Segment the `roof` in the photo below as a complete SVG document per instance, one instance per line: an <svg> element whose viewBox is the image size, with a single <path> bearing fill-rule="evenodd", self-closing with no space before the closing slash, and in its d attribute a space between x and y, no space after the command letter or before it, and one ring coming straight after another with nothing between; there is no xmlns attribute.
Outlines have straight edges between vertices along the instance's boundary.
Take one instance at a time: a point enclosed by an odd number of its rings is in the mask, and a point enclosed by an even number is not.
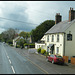
<svg viewBox="0 0 75 75"><path fill-rule="evenodd" d="M73 22L74 24L75 20L75 18L73 21L69 22L68 20L60 22L61 23L56 24L45 33L45 34L58 33L64 33L66 29L72 25Z"/></svg>

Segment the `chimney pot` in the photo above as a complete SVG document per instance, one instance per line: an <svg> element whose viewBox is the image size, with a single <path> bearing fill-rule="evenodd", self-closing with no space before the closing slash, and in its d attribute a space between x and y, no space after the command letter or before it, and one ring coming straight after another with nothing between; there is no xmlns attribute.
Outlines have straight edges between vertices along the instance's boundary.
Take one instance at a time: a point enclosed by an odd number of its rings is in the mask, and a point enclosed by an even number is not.
<svg viewBox="0 0 75 75"><path fill-rule="evenodd" d="M60 13L56 13L55 20L55 24L59 23L60 22L61 22L62 15L61 17Z"/></svg>
<svg viewBox="0 0 75 75"><path fill-rule="evenodd" d="M75 9L74 11L72 7L72 10L70 6L69 15L69 22L75 19Z"/></svg>
<svg viewBox="0 0 75 75"><path fill-rule="evenodd" d="M70 9L71 11L71 6Z"/></svg>
<svg viewBox="0 0 75 75"><path fill-rule="evenodd" d="M72 9L73 11L73 8Z"/></svg>

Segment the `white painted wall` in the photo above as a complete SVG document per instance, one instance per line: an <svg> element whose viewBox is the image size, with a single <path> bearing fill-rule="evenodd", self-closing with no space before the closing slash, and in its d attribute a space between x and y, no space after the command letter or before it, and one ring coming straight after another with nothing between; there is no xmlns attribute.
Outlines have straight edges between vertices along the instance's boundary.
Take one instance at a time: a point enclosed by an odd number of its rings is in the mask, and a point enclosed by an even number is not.
<svg viewBox="0 0 75 75"><path fill-rule="evenodd" d="M49 46L49 44L54 44L54 54L56 54L57 47L59 47L59 53L62 57L63 56L63 52L64 46L63 48L64 40L64 33L58 33L59 35L59 42L57 42L57 34L48 34L49 36L49 42L47 42L47 35L45 35L46 37L46 42L45 40L46 46L46 52L47 50L47 46ZM54 42L50 41L52 40L52 35L54 35Z"/></svg>
<svg viewBox="0 0 75 75"><path fill-rule="evenodd" d="M37 49L41 47L42 47L43 50L45 48L45 44L39 43L35 43L35 49Z"/></svg>

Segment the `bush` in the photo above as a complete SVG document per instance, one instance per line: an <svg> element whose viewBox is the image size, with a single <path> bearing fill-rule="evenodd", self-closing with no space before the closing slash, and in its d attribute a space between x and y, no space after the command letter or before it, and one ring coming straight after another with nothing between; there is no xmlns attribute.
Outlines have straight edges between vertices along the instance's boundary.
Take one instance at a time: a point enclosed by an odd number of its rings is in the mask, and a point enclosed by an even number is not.
<svg viewBox="0 0 75 75"><path fill-rule="evenodd" d="M9 44L13 44L13 41L12 40L8 40L7 43Z"/></svg>
<svg viewBox="0 0 75 75"><path fill-rule="evenodd" d="M20 39L17 41L17 45L19 45L23 47L24 49L24 45L25 41L24 39Z"/></svg>
<svg viewBox="0 0 75 75"><path fill-rule="evenodd" d="M41 52L41 54L45 54L46 52L46 50L42 49Z"/></svg>
<svg viewBox="0 0 75 75"><path fill-rule="evenodd" d="M32 43L32 44L25 43L24 46L25 47L26 46L30 48L35 48L35 44Z"/></svg>
<svg viewBox="0 0 75 75"><path fill-rule="evenodd" d="M20 48L20 45L17 45L16 48Z"/></svg>
<svg viewBox="0 0 75 75"><path fill-rule="evenodd" d="M45 55L48 56L49 54L49 52L46 52Z"/></svg>
<svg viewBox="0 0 75 75"><path fill-rule="evenodd" d="M13 46L13 44L10 44L10 46Z"/></svg>
<svg viewBox="0 0 75 75"><path fill-rule="evenodd" d="M30 45L26 43L25 42L24 47Z"/></svg>
<svg viewBox="0 0 75 75"><path fill-rule="evenodd" d="M37 49L37 52L40 53L41 52L41 48Z"/></svg>

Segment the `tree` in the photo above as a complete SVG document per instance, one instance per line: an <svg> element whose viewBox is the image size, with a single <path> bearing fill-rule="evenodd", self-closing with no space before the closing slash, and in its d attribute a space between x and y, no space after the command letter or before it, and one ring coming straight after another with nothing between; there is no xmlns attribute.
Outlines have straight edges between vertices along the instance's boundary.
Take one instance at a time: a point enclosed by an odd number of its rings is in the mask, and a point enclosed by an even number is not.
<svg viewBox="0 0 75 75"><path fill-rule="evenodd" d="M33 42L36 42L42 38L46 31L47 32L55 23L55 21L53 20L47 20L45 21L38 26L34 29L31 31L32 39Z"/></svg>
<svg viewBox="0 0 75 75"><path fill-rule="evenodd" d="M30 34L29 32L25 32L23 31L19 33L19 36L23 37L27 42L27 38L31 35Z"/></svg>
<svg viewBox="0 0 75 75"><path fill-rule="evenodd" d="M18 33L15 31L15 29L10 28L7 30L1 33L2 36L2 38L6 43L8 40L13 40L15 38L15 36ZM17 37L17 36L16 37Z"/></svg>

